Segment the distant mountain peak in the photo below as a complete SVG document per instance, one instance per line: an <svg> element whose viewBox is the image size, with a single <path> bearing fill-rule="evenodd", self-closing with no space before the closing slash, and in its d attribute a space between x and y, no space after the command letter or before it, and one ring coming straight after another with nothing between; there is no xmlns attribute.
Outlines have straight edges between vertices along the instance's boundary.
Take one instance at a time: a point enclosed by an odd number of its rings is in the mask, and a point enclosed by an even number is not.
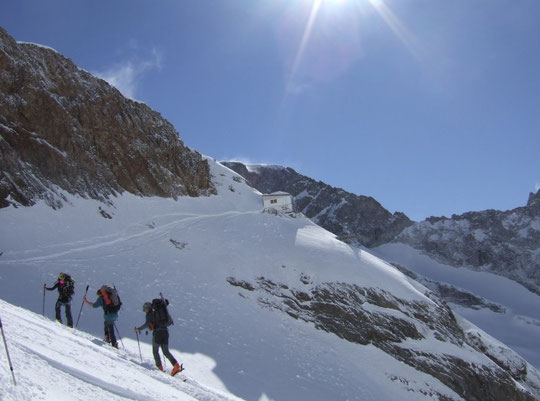
<svg viewBox="0 0 540 401"><path fill-rule="evenodd" d="M540 188L536 193L536 194L532 192L529 195L528 201L527 204L528 207L535 206L540 206Z"/></svg>

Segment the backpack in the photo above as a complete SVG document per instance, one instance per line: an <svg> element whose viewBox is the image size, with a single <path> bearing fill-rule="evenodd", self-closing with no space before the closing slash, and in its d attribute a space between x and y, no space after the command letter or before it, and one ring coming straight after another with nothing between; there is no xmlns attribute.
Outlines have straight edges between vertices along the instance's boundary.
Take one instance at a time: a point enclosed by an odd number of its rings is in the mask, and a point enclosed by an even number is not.
<svg viewBox="0 0 540 401"><path fill-rule="evenodd" d="M104 309L106 314L110 313L114 313L118 312L122 304L116 288L109 285L104 285L99 289L104 299L104 304L105 302Z"/></svg>
<svg viewBox="0 0 540 401"><path fill-rule="evenodd" d="M169 313L168 312L167 307L169 303L167 299L162 299L158 298L152 300L152 319L155 328L159 328L166 327L173 325L174 323Z"/></svg>
<svg viewBox="0 0 540 401"><path fill-rule="evenodd" d="M65 279L64 277L65 283L61 291L62 292L62 296L69 298L71 298L73 295L75 291L74 292L74 287L75 281L69 274L63 273L65 277Z"/></svg>

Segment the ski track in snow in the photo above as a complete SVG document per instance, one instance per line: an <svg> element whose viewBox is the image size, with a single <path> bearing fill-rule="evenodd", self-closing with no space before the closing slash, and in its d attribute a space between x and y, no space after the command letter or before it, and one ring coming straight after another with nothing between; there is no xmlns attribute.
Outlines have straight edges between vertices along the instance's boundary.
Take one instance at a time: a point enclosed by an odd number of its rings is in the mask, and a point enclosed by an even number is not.
<svg viewBox="0 0 540 401"><path fill-rule="evenodd" d="M176 227L181 224L192 221L198 221L218 217L223 217L239 215L243 213L235 211L210 215L193 215L179 214L157 215L152 217L152 221L162 218L180 217L179 219L154 228L149 228L133 234L126 234L128 232L141 227L140 223L131 226L121 232L114 233L99 237L95 237L84 241L71 242L63 242L59 244L50 245L42 248L16 252L7 253L8 258L4 258L0 260L0 264L10 263L15 264L40 263L47 260L55 259L91 250L101 249L111 247L130 242L134 240L141 239L146 243L156 241L164 238ZM39 256L34 256L30 258L21 258L17 256L21 254L42 252L53 248L69 248L64 251L59 251ZM137 246L135 242L127 248L133 248ZM259 213L257 212L242 212L245 213ZM188 229L189 225L184 228Z"/></svg>

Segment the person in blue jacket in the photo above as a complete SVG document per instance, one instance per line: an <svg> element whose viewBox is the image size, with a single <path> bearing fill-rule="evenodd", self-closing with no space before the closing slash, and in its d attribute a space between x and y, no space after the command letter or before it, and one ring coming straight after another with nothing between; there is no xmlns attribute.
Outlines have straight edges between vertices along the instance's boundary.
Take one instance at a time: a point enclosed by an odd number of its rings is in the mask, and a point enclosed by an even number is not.
<svg viewBox="0 0 540 401"><path fill-rule="evenodd" d="M118 312L113 312L107 311L105 301L101 290L98 290L96 294L98 296L97 300L93 303L89 301L85 296L83 299L83 301L93 308L97 308L102 307L104 311L104 328L105 336L104 341L111 344L114 348L118 348L117 340L115 334L114 326L115 322L118 318Z"/></svg>

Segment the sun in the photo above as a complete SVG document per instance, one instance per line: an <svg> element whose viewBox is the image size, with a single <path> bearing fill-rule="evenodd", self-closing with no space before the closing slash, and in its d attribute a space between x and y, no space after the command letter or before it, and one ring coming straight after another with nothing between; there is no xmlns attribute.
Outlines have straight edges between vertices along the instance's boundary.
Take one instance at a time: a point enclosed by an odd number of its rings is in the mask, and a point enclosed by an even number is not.
<svg viewBox="0 0 540 401"><path fill-rule="evenodd" d="M305 1L309 8L309 16L307 19L288 78L287 91L291 91L295 87L294 82L296 76L303 61L305 53L317 23L321 23L321 16L326 13L335 16L340 16L352 12L369 8L375 10L374 14L382 18L392 32L402 43L415 58L421 59L421 47L414 36L392 9L390 5L392 0L306 0Z"/></svg>

